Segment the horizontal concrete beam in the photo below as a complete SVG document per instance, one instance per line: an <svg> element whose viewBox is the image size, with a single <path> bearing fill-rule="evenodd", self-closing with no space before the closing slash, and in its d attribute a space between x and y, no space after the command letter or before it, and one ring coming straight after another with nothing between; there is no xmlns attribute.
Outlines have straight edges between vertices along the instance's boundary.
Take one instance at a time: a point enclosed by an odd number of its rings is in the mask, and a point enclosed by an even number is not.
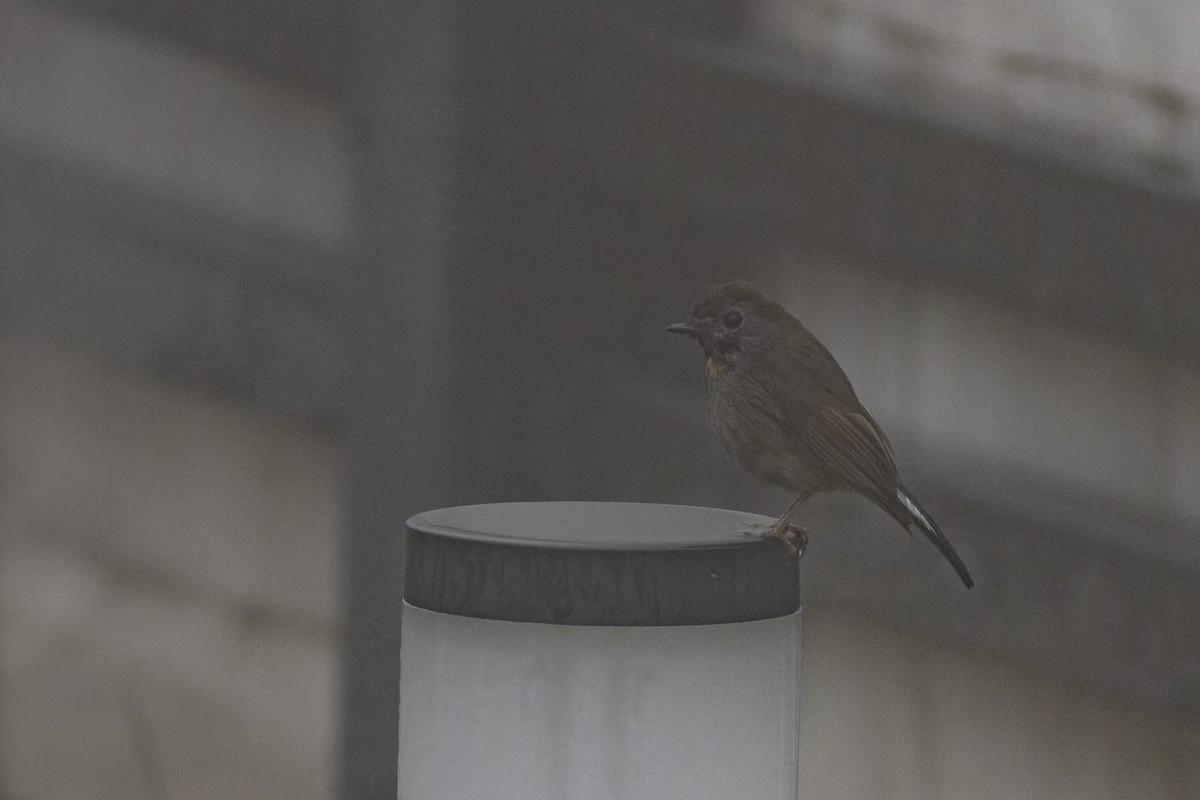
<svg viewBox="0 0 1200 800"><path fill-rule="evenodd" d="M341 90L341 57L346 35L346 0L205 0L201 2L148 2L144 0L41 0L42 6L58 8L117 27L126 28L152 38L172 41L184 48L213 55L230 62L242 64L268 77L333 94Z"/></svg>
<svg viewBox="0 0 1200 800"><path fill-rule="evenodd" d="M746 17L751 36L766 49L790 54L784 61L811 76L842 84L847 90L892 96L933 114L997 132L1006 137L1033 135L1092 161L1121 164L1124 172L1168 185L1200 191L1200 140L1188 133L1195 129L1200 101L1196 91L1200 68L1190 53L1200 22L1187 0L1166 0L1115 14L1107 0L1028 6L1020 0L961 0L941 14L919 3L898 5L884 0L748 0Z"/></svg>
<svg viewBox="0 0 1200 800"><path fill-rule="evenodd" d="M25 0L5 0L0 6L0 108L0 137L37 153L174 196L335 248L346 246L351 236L351 178L340 107L326 96L267 81L255 73L121 30L45 9Z"/></svg>
<svg viewBox="0 0 1200 800"><path fill-rule="evenodd" d="M0 140L0 325L10 337L48 342L101 357L120 365L324 425L341 420L347 352L346 255L181 198L67 166L55 159L30 155Z"/></svg>
<svg viewBox="0 0 1200 800"><path fill-rule="evenodd" d="M1200 354L1200 270L1200 205L1195 197L1138 185L1095 164L1070 163L1035 149L948 127L896 106L841 93L760 54L731 45L657 40L578 31L540 40L525 59L511 59L492 73L498 158L552 171L559 181L585 181L626 201L675 203L753 236L792 240L799 247L883 268L914 282L963 290L1194 358Z"/></svg>

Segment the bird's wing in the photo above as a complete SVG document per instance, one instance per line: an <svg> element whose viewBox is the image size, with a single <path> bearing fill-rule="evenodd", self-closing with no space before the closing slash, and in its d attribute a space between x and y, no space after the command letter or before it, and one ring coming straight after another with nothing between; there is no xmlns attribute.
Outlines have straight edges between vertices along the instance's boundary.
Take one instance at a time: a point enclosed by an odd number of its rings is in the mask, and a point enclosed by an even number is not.
<svg viewBox="0 0 1200 800"><path fill-rule="evenodd" d="M906 525L907 515L896 495L899 482L890 444L859 401L849 380L832 355L804 326L794 319L775 343L775 347L763 358L756 379L772 389L769 393L778 407L780 421L790 438L806 446L812 453L829 483L859 491Z"/></svg>
<svg viewBox="0 0 1200 800"><path fill-rule="evenodd" d="M904 524L906 516L896 496L896 490L899 484L891 447L883 433L864 412L842 410L834 406L825 405L814 409L806 418L799 432L801 438L838 482L865 495Z"/></svg>
<svg viewBox="0 0 1200 800"><path fill-rule="evenodd" d="M837 408L858 409L861 405L847 376L827 348L794 318L792 324L779 334L770 353L763 358L763 369L769 373L758 377L773 387L780 397L787 415L807 415L812 409L827 405Z"/></svg>

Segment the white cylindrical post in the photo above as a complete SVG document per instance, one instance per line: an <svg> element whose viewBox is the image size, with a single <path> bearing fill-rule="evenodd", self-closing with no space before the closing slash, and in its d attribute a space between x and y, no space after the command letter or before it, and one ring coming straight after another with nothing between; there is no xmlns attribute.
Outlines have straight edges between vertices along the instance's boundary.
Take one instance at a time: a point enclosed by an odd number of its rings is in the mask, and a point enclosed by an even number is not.
<svg viewBox="0 0 1200 800"><path fill-rule="evenodd" d="M451 508L419 515L410 520L401 656L399 798L407 800L795 800L797 793L797 695L799 644L798 569L779 545L742 536L743 531L772 521L750 514L690 507L612 503L515 503Z"/></svg>

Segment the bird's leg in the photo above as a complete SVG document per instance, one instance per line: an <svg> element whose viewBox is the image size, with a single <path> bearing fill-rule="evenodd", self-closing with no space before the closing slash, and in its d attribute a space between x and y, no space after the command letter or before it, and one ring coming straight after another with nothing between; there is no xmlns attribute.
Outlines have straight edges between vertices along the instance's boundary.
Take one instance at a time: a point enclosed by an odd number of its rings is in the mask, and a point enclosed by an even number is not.
<svg viewBox="0 0 1200 800"><path fill-rule="evenodd" d="M810 494L801 494L788 508L781 517L764 532L751 534L763 539L777 539L797 559L803 556L808 543L807 533L805 529L789 522L789 518L802 507L804 502L809 498Z"/></svg>
<svg viewBox="0 0 1200 800"><path fill-rule="evenodd" d="M765 540L774 540L779 542L788 552L791 557L798 560L802 555L807 544L807 535L803 528L793 525L789 525L780 530L773 524L764 532L753 534L759 538Z"/></svg>
<svg viewBox="0 0 1200 800"><path fill-rule="evenodd" d="M788 523L780 527L778 523L761 537L765 539L777 539L790 553L797 560L803 556L808 543L807 531L798 525Z"/></svg>

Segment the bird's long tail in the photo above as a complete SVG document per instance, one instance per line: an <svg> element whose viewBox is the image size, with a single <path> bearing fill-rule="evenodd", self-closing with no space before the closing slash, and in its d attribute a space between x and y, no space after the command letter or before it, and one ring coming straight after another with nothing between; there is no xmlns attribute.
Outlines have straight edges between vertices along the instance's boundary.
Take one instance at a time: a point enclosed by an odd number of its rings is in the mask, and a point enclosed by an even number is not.
<svg viewBox="0 0 1200 800"><path fill-rule="evenodd" d="M911 516L911 524L915 524L942 554L953 567L964 584L969 589L975 584L967 568L951 544L934 521L924 510L916 500L901 486L896 492L897 498Z"/></svg>

